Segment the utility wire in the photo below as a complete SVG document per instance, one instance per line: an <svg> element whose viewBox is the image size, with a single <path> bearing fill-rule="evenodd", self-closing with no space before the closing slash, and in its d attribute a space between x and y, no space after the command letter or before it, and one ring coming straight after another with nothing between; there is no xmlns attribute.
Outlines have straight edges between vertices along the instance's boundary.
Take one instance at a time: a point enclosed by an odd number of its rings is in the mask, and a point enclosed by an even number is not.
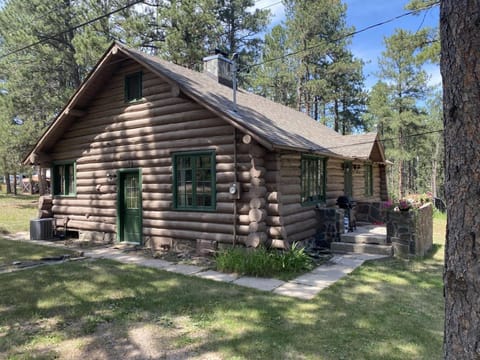
<svg viewBox="0 0 480 360"><path fill-rule="evenodd" d="M118 8L109 12L75 26L69 28L60 32L47 36L45 38L30 44L21 47L6 53L7 54L0 55L0 59L4 58L30 48L44 43L49 40L53 40L57 37L61 35L65 34L71 31L76 30L85 26L89 25L102 19L110 16L116 13L127 9L137 4L142 2L142 0L135 0L130 3L120 8Z"/></svg>
<svg viewBox="0 0 480 360"><path fill-rule="evenodd" d="M415 137L427 135L436 133L440 133L444 131L444 129L437 129L435 130L431 130L423 132L411 134L404 136L403 135L403 139L413 138ZM330 147L325 148L326 150L330 150L339 148L352 147L360 145L371 144L371 141L366 141L364 142L358 142ZM380 139L377 141L384 143L390 141L400 140L399 139L398 137L394 137L390 138Z"/></svg>
<svg viewBox="0 0 480 360"><path fill-rule="evenodd" d="M356 31L348 33L332 41L340 41L345 39L367 31L384 25L398 20L404 17L410 16L416 14L421 11L430 9L436 6L440 3L438 0L437 2L430 4L427 6L401 14L391 18L375 24L373 24ZM248 72L252 68L260 66L265 64L283 59L306 51L314 49L324 45L318 44L303 49L291 52L276 58L269 59L259 63L248 65L240 69L239 72Z"/></svg>

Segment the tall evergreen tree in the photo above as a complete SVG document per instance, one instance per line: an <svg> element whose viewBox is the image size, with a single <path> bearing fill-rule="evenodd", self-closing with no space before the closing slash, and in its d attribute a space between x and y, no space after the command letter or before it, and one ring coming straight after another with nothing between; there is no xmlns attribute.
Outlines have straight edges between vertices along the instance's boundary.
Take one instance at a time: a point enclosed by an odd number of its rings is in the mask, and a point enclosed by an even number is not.
<svg viewBox="0 0 480 360"><path fill-rule="evenodd" d="M159 25L163 30L164 38L159 42L157 41L158 52L156 53L161 57L180 65L199 70L201 64L204 57L213 53L216 34L220 31L216 21L215 10L216 4L214 0L174 0L164 4L159 9Z"/></svg>
<svg viewBox="0 0 480 360"><path fill-rule="evenodd" d="M382 83L377 84L373 93L374 97L370 103L369 112L377 119L380 132L387 138L392 138L385 145L388 157L395 162L392 169L396 176L392 174L391 180L393 185L390 189L398 189L397 196L404 197L407 192L418 190L415 181L418 167L416 163L418 152L417 139L411 135L427 130L426 113L420 103L426 99L428 92L427 82L428 76L422 68L424 61L420 55L422 39L427 35L425 31L421 31L415 34L405 30L397 30L392 36L385 39L386 48L379 60L379 72L378 76L382 79ZM382 119L378 117L386 116Z"/></svg>
<svg viewBox="0 0 480 360"><path fill-rule="evenodd" d="M346 7L338 0L324 0L318 1L304 0L296 1L284 0L286 11L286 22L282 30L275 28L266 38L267 43L262 56L264 60L279 58L278 63L269 62L256 69L257 90L266 96L302 111L343 133L349 133L363 128L361 113L364 107L362 62L354 58L348 48L347 33L353 30L346 27ZM278 89L280 84L286 88L282 91L289 97L279 97L277 93L265 89ZM271 41L281 41L275 46L270 44ZM283 76L283 81L279 82L279 76ZM272 76L272 72L277 72L277 76ZM292 83L292 76L296 81Z"/></svg>
<svg viewBox="0 0 480 360"><path fill-rule="evenodd" d="M252 88L256 93L275 101L294 108L296 104L295 78L294 76L295 62L292 57L286 56L288 52L288 41L286 29L280 25L276 25L265 36L265 42L261 57L259 66L253 67L249 75ZM280 61L275 59L281 59Z"/></svg>

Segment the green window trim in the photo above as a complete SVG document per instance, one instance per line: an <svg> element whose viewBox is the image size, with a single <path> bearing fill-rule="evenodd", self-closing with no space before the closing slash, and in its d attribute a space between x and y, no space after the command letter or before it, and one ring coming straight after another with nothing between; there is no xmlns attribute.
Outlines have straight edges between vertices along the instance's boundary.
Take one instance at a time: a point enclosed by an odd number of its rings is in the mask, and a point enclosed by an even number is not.
<svg viewBox="0 0 480 360"><path fill-rule="evenodd" d="M202 211L214 211L216 208L216 176L215 151L195 151L172 153L173 175L173 208L176 210Z"/></svg>
<svg viewBox="0 0 480 360"><path fill-rule="evenodd" d="M373 168L372 164L365 164L364 167L365 188L365 196L373 196Z"/></svg>
<svg viewBox="0 0 480 360"><path fill-rule="evenodd" d="M52 173L51 180L52 178L52 194L55 196L76 196L76 161L63 161L61 162L56 162L53 164Z"/></svg>
<svg viewBox="0 0 480 360"><path fill-rule="evenodd" d="M140 101L143 97L143 75L141 71L125 75L125 80L124 84L125 88L125 101L127 103Z"/></svg>
<svg viewBox="0 0 480 360"><path fill-rule="evenodd" d="M323 157L310 155L302 155L301 160L301 201L302 205L312 205L321 202L325 202L326 198L326 179L327 159Z"/></svg>

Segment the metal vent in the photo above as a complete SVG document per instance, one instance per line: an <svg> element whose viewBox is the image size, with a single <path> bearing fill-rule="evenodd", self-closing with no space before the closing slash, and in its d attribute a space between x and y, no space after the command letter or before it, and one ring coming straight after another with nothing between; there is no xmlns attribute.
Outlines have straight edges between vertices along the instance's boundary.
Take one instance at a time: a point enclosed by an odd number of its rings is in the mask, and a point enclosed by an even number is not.
<svg viewBox="0 0 480 360"><path fill-rule="evenodd" d="M30 240L49 240L53 238L53 218L46 218L42 219L34 219L30 221Z"/></svg>

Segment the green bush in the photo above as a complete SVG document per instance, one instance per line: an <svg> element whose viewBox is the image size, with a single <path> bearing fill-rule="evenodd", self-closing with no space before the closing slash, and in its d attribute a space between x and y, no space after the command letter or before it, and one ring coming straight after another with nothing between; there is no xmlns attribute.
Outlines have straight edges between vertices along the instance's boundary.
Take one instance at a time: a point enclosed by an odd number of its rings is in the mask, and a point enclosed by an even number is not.
<svg viewBox="0 0 480 360"><path fill-rule="evenodd" d="M304 250L295 244L293 244L290 250L285 251L279 250L269 250L263 247L256 249L249 249L237 247L225 250L217 254L216 259L216 270L224 272L233 272L243 275L247 275L259 277L271 277L288 278L298 273L311 270L313 267L313 261Z"/></svg>

